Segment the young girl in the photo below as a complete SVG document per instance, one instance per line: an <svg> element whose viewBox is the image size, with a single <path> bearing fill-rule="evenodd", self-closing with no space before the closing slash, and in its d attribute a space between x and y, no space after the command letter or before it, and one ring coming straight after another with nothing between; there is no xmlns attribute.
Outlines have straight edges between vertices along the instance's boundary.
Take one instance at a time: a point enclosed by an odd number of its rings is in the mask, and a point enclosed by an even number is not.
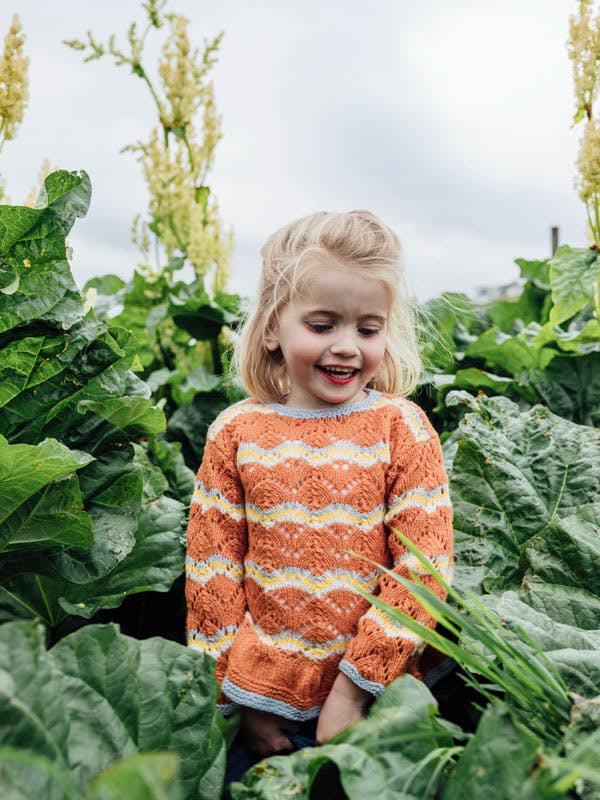
<svg viewBox="0 0 600 800"><path fill-rule="evenodd" d="M244 327L237 353L238 370L250 396L221 413L210 427L191 507L187 563L188 644L214 657L222 691L219 708L226 715L241 708L241 734L254 759L294 748L297 735L312 727L320 744L363 716L369 704L393 680L406 672L423 677L422 643L412 634L355 592L361 587L430 626L434 621L400 584L379 572L372 562L393 568L400 576L416 571L437 594L443 593L395 537L394 528L406 534L446 576L451 566L451 506L438 437L422 411L405 397L415 387L420 368L412 315L402 277L399 242L394 232L368 211L318 213L295 221L275 233L262 248L263 266L257 305Z"/></svg>

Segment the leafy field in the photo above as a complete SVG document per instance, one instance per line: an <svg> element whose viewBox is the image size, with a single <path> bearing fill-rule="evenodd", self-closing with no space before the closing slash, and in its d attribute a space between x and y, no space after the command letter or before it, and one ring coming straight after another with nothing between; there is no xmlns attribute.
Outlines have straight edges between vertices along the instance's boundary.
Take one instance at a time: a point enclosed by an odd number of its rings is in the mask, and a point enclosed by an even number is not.
<svg viewBox="0 0 600 800"><path fill-rule="evenodd" d="M47 178L36 208L0 206L0 706L0 796L5 800L32 798L126 798L130 800L219 798L223 777L227 731L215 711L216 686L211 665L183 646L182 574L187 507L208 424L219 410L238 396L227 380L226 330L234 321L239 299L221 292L208 295L200 279L188 286L166 271L152 281L137 272L128 284L113 276L99 276L80 291L72 280L65 237L89 205L90 187L86 174L57 172ZM435 694L408 675L398 680L376 702L367 718L325 746L262 762L231 789L233 798L347 798L419 799L600 797L600 320L598 251L562 247L551 261L518 262L523 282L517 296L477 306L463 295L446 295L423 307L425 375L416 395L442 437L454 508L457 564L451 601L440 605L417 585L414 590L440 619L433 642L457 660L457 672Z"/></svg>

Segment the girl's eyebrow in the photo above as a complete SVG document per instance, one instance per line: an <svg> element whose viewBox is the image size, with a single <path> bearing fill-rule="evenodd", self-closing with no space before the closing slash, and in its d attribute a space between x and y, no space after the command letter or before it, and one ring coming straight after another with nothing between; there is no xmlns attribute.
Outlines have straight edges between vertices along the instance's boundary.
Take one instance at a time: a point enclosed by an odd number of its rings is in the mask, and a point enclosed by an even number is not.
<svg viewBox="0 0 600 800"><path fill-rule="evenodd" d="M339 312L328 309L320 308L316 308L312 309L308 309L303 316L308 317L314 315L321 315L333 318L336 318L340 316ZM388 319L387 314L383 314L375 311L361 314L359 318L360 320L371 319L384 322Z"/></svg>

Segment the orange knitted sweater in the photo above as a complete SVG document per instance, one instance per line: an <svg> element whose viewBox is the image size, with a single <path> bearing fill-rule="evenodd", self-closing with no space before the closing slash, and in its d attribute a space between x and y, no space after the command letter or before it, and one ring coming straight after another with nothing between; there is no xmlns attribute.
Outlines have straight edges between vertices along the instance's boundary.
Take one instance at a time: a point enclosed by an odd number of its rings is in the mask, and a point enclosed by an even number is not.
<svg viewBox="0 0 600 800"><path fill-rule="evenodd" d="M357 588L376 593L387 602L431 626L435 623L405 589L355 552L408 577L409 569L422 575L424 582L442 596L442 590L400 543L391 528L402 530L445 575L450 574L452 538L451 505L438 437L422 411L408 400L369 390L364 400L349 405L313 411L243 400L221 413L210 428L191 506L186 564L187 644L213 656L222 690L219 707L225 715L241 704L300 721L317 717L339 671L377 697L388 683L406 671L418 675L422 641L356 593Z"/></svg>

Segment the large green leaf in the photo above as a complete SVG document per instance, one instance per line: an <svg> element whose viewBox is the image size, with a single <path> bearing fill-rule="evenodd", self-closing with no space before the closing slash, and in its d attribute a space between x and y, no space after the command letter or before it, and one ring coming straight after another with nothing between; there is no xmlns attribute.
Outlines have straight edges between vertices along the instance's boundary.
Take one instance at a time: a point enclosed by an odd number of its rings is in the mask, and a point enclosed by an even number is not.
<svg viewBox="0 0 600 800"><path fill-rule="evenodd" d="M92 520L94 539L90 547L85 549L74 548L53 557L54 567L60 574L77 583L85 583L105 575L124 559L133 548L135 542L136 516L141 507L143 480L142 470L133 462L133 449L129 447L105 452L80 475L80 482L86 509Z"/></svg>
<svg viewBox="0 0 600 800"><path fill-rule="evenodd" d="M52 481L62 478L91 463L95 459L87 453L72 451L52 438L48 439L37 445L10 445L4 437L0 437L0 518L2 522L19 507L22 502L32 496Z"/></svg>
<svg viewBox="0 0 600 800"><path fill-rule="evenodd" d="M492 302L487 309L492 323L504 332L516 332L519 326L527 325L533 322L540 323L546 322L546 305L547 291L539 288L529 281L517 297L508 299L500 299Z"/></svg>
<svg viewBox="0 0 600 800"><path fill-rule="evenodd" d="M578 423L600 427L600 353L592 353L581 357L563 356L556 357L545 371L533 370L522 376L535 390L544 404L554 413Z"/></svg>
<svg viewBox="0 0 600 800"><path fill-rule="evenodd" d="M180 281L173 286L170 291L167 312L177 325L198 340L216 339L224 325L234 321L234 315L213 301L205 291L201 281L197 280L190 284Z"/></svg>
<svg viewBox="0 0 600 800"><path fill-rule="evenodd" d="M26 501L2 523L2 537L7 541L6 550L14 556L14 551L26 548L29 553L34 549L47 548L54 545L69 546L86 546L91 544L92 540L91 518L84 510L84 505L77 476L73 476L52 483Z"/></svg>
<svg viewBox="0 0 600 800"><path fill-rule="evenodd" d="M44 632L40 625L14 622L0 626L0 702L4 711L0 716L0 739L3 745L50 762L61 775L68 772L80 793L100 773L123 758L139 752L168 751L178 756L184 798L214 800L219 797L224 768L224 746L216 719L215 701L218 690L213 671L213 662L183 646L160 639L138 641L120 634L115 626L88 626L63 639L48 652L44 646Z"/></svg>
<svg viewBox="0 0 600 800"><path fill-rule="evenodd" d="M593 303L594 291L597 285L600 268L600 259L596 250L579 248L573 249L565 245L560 247L550 262L550 277L552 292L553 306L550 313L550 321L555 324L559 324L573 316L587 305Z"/></svg>
<svg viewBox="0 0 600 800"><path fill-rule="evenodd" d="M189 505L194 488L195 472L186 466L181 451L181 444L177 442L170 442L163 438L155 437L149 437L147 451L150 461L158 466L167 479L169 486L165 491L169 494L182 502L185 506Z"/></svg>
<svg viewBox="0 0 600 800"><path fill-rule="evenodd" d="M130 331L114 325L110 329L90 311L86 314L69 269L65 237L76 216L84 214L89 198L89 182L86 176L60 172L48 177L36 210L4 206L0 211L0 288L0 310L5 327L0 330L0 431L7 439L0 456L0 549L3 553L0 569L2 609L37 615L55 627L71 613L93 614L97 609L119 605L127 594L150 590L166 591L183 569L182 506L163 496L170 488L157 462L138 461L131 443L165 431L165 414L150 402L150 389L132 371L138 360L138 342ZM64 457L61 467L48 472L45 461L24 458L50 435ZM157 287L139 276L134 289L145 304L144 320L156 309ZM173 458L174 494L184 493L185 476ZM99 289L119 292L124 288L122 281L99 281ZM159 279L158 298L165 296L168 280ZM6 464L6 453L25 455Z"/></svg>
<svg viewBox="0 0 600 800"><path fill-rule="evenodd" d="M18 286L10 295L0 291L0 333L35 319L44 318L66 329L84 316L83 302L71 274L64 241L76 218L86 215L91 193L89 179L85 173L71 173L59 170L46 178L37 208L0 206L0 253L2 262L13 270Z"/></svg>
<svg viewBox="0 0 600 800"><path fill-rule="evenodd" d="M536 610L530 603L530 597L525 591L520 598L516 592L508 591L499 598L493 596L487 599L486 603L503 622L506 630L506 636L515 646L519 647L519 642L524 635L534 642L559 672L569 691L581 696L592 697L597 694L600 683L600 627L588 630L571 623L558 621L561 615L560 603L565 599L558 591L554 608Z"/></svg>
<svg viewBox="0 0 600 800"><path fill-rule="evenodd" d="M186 377L177 381L172 379L168 382L173 384L173 397L178 406L186 405L192 402L197 394L213 392L216 389L220 388L223 382L223 378L215 375L202 365L198 365Z"/></svg>
<svg viewBox="0 0 600 800"><path fill-rule="evenodd" d="M99 294L97 304L99 316L106 315L111 325L120 326L132 332L137 344L137 354L143 366L148 368L156 359L155 344L154 337L156 326L160 324L166 316L168 288L168 282L165 275L159 275L152 279L148 279L136 271L130 283L123 287L118 287L114 281L102 282L98 287ZM114 315L113 310L120 308L120 313Z"/></svg>
<svg viewBox="0 0 600 800"><path fill-rule="evenodd" d="M532 733L515 723L507 709L501 703L493 703L486 710L475 733L458 762L455 773L445 786L441 796L442 800L462 800L479 797L502 798L506 800L549 800L566 796L562 792L552 788L549 774L537 764L541 744Z"/></svg>
<svg viewBox="0 0 600 800"><path fill-rule="evenodd" d="M84 467L94 460L89 454L71 450L53 439L46 440L37 445L11 445L0 436L0 551L20 546L27 542L57 544L88 545L91 540L91 529L89 517L84 513L77 481L58 482ZM63 515L63 525L58 525L53 515Z"/></svg>
<svg viewBox="0 0 600 800"><path fill-rule="evenodd" d="M164 496L146 504L138 516L135 545L129 554L109 573L101 579L84 584L74 585L63 581L60 587L55 586L54 595L63 609L69 613L89 618L100 609L114 608L120 605L126 596L145 591L167 592L177 577L183 573L185 553L185 527L187 520L187 509L176 500Z"/></svg>
<svg viewBox="0 0 600 800"><path fill-rule="evenodd" d="M596 503L579 508L575 514L566 517L546 528L529 540L523 551L523 565L526 569L523 581L523 590L532 606L544 611L556 621L589 630L600 629L600 593L598 589L598 576L600 572L600 498Z"/></svg>
<svg viewBox="0 0 600 800"><path fill-rule="evenodd" d="M109 767L93 779L86 792L83 800L181 800L182 796L180 785L177 779L178 759L174 753L139 753L124 759Z"/></svg>
<svg viewBox="0 0 600 800"><path fill-rule="evenodd" d="M549 322L540 328L535 338L535 346L540 347L548 344L552 344L561 351L582 355L600 350L600 321L593 316L591 305L587 306L584 310L571 319L566 327Z"/></svg>
<svg viewBox="0 0 600 800"><path fill-rule="evenodd" d="M31 800L31 798L39 798L45 800L70 800L77 797L77 786L68 769L57 765L53 759L30 751L12 747L0 746L0 784L3 800Z"/></svg>
<svg viewBox="0 0 600 800"><path fill-rule="evenodd" d="M93 778L86 790L83 800L182 800L181 787L178 778L178 759L176 753L137 753L121 760L110 766ZM61 769L50 759L18 748L0 747L0 786L2 790L2 800L30 800L35 797L45 800L73 800L82 796L68 770Z"/></svg>
<svg viewBox="0 0 600 800"><path fill-rule="evenodd" d="M524 411L506 398L473 398L465 393L452 393L448 399L449 403L466 403L471 409L460 424L461 438L453 463L451 486L457 536L457 583L467 579L469 568L485 569L484 587L489 591L520 587L527 565L523 557L532 540L543 535L551 537L565 519L576 513L581 506L596 502L600 488L600 431L576 424L557 416L540 406Z"/></svg>
<svg viewBox="0 0 600 800"><path fill-rule="evenodd" d="M87 318L66 332L37 327L38 336L27 335L24 339L11 342L6 348L0 350L0 376L5 389L5 402L2 415L1 430L7 437L32 442L39 440L49 430L54 437L63 439L68 432L72 432L68 444L74 444L81 428L83 413L77 413L77 403L84 400L97 401L123 395L129 385L129 366L134 355L134 342L124 331L120 341L106 332L104 325L91 318Z"/></svg>
<svg viewBox="0 0 600 800"><path fill-rule="evenodd" d="M521 277L536 288L546 291L550 290L549 261L534 261L523 259L516 259L515 263L519 266Z"/></svg>
<svg viewBox="0 0 600 800"><path fill-rule="evenodd" d="M116 505L100 506L99 502L88 504L95 534L92 546L85 548L72 547L58 553L37 555L28 550L20 558L14 557L4 564L5 575L0 593L5 603L9 600L19 615L38 616L55 627L70 615L77 615L88 619L101 609L118 607L128 595L146 591L167 592L184 568L187 506L176 500L162 495L166 482L163 475L157 470L162 479L159 485L144 483L144 504L140 507L142 472L147 482L147 469L157 469L149 464L131 463L126 452L118 451L111 464L120 480L109 484L104 490L89 477L91 495L97 489L96 497L106 503L114 496ZM124 490L125 501L119 501Z"/></svg>
<svg viewBox="0 0 600 800"><path fill-rule="evenodd" d="M534 348L534 341L540 326L532 324L515 335L506 334L495 328L491 328L478 337L467 349L466 353L468 357L481 359L493 367L500 369L513 375L518 375L523 369L545 369L556 354L551 348Z"/></svg>
<svg viewBox="0 0 600 800"><path fill-rule="evenodd" d="M153 405L151 401L144 397L127 396L115 398L108 398L101 401L80 401L78 408L84 411L88 410L94 412L113 425L132 436L164 432L166 425L164 413Z"/></svg>

